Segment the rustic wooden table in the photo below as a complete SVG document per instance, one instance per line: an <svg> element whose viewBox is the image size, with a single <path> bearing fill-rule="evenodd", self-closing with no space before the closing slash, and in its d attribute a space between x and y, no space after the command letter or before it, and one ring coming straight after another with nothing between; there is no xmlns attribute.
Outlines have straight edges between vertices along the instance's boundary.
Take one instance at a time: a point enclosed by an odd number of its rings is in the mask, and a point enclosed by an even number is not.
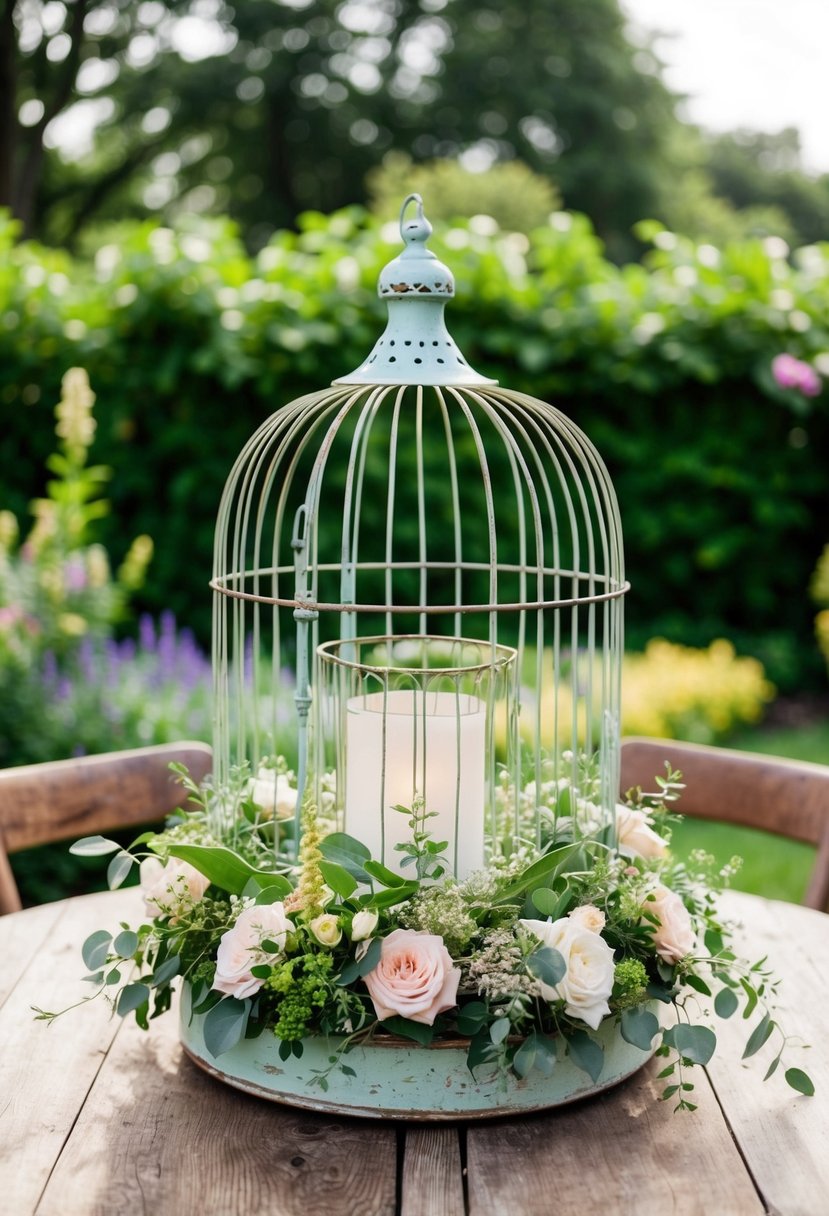
<svg viewBox="0 0 829 1216"><path fill-rule="evenodd" d="M815 1098L799 1097L778 1076L762 1084L767 1049L747 1065L740 1062L747 1024L717 1023L723 1050L708 1070L695 1069L697 1113L672 1115L668 1104L657 1102L659 1062L653 1061L632 1079L602 1096L547 1114L481 1123L430 1127L341 1119L294 1111L239 1093L204 1075L181 1054L175 1016L164 1017L145 1035L132 1022L110 1017L104 1002L68 1013L51 1026L33 1020L30 1007L61 1008L78 993L79 944L92 930L136 917L141 904L134 890L75 899L0 918L0 1208L7 1216L91 1216L96 1213L150 1213L154 1216L373 1216L496 1216L555 1216L703 1214L707 1216L826 1216L829 1204L829 917L803 908L730 894L727 910L741 919L749 957L766 954L784 981L779 1004L781 1022L812 1045L808 1053L791 1050L791 1062L805 1066L818 1086Z"/></svg>

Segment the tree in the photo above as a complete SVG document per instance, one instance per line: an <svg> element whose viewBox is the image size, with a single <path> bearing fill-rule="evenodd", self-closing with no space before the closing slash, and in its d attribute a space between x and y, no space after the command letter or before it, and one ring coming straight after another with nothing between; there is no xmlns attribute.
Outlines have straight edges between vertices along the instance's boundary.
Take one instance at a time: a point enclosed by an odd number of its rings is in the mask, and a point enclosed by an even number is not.
<svg viewBox="0 0 829 1216"><path fill-rule="evenodd" d="M226 209L237 216L256 245L306 207L329 210L364 198L364 176L393 148L420 160L460 155L468 166L518 159L555 180L567 205L588 211L615 253L630 250L630 226L643 215L657 213L660 190L670 170L666 154L674 100L659 79L657 61L628 42L617 0L514 0L497 4L468 0L237 0L215 0L209 21L194 0L50 0L6 0L0 57L9 67L0 101L0 201L12 206L29 231L56 241L74 240L92 220L158 211ZM92 104L97 121L94 146L68 165L54 146L54 119ZM213 39L214 55L195 42Z"/></svg>

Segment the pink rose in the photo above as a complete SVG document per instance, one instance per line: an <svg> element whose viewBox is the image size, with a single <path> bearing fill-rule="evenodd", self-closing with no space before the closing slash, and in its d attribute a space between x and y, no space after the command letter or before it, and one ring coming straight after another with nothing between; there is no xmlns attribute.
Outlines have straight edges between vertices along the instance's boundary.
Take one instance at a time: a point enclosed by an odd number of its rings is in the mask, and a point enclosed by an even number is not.
<svg viewBox="0 0 829 1216"><path fill-rule="evenodd" d="M653 939L657 954L665 961L671 964L677 963L694 949L695 937L689 913L680 897L664 885L659 885L652 890L643 906L645 911L655 916L659 922L653 929Z"/></svg>
<svg viewBox="0 0 829 1216"><path fill-rule="evenodd" d="M194 867L183 860L171 859L165 866L158 858L150 857L143 860L140 867L140 880L144 896L147 914L154 917L168 915L174 919L201 900L209 884L209 880Z"/></svg>
<svg viewBox="0 0 829 1216"><path fill-rule="evenodd" d="M654 859L663 857L667 853L667 842L650 827L650 818L646 812L619 804L616 808L616 831L619 854L631 858Z"/></svg>
<svg viewBox="0 0 829 1216"><path fill-rule="evenodd" d="M241 912L232 928L223 934L217 952L217 964L212 988L242 1000L258 991L264 981L250 974L252 967L274 961L275 956L262 950L262 942L268 939L284 951L287 933L295 927L287 917L282 902L250 907Z"/></svg>
<svg viewBox="0 0 829 1216"><path fill-rule="evenodd" d="M383 1020L396 1014L411 1020L432 1025L437 1015L455 1006L461 971L455 967L441 936L405 929L396 929L382 940L381 960L365 979L378 1019Z"/></svg>

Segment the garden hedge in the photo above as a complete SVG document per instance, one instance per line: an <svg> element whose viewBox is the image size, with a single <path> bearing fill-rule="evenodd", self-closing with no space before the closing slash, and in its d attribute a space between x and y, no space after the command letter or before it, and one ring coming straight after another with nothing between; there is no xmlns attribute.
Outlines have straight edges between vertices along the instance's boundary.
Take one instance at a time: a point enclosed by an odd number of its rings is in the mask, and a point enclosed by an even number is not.
<svg viewBox="0 0 829 1216"><path fill-rule="evenodd" d="M529 237L499 232L484 216L442 228L431 245L454 269L458 292L448 311L449 326L472 365L508 385L550 400L572 416L594 440L609 465L621 501L631 593L627 611L628 644L635 649L656 634L694 646L724 635L763 661L782 689L825 678L812 634L808 579L829 534L826 506L829 410L826 391L814 397L776 384L770 363L785 351L829 374L829 245L789 253L777 237L718 250L693 244L649 223L638 234L652 245L644 263L619 268L608 262L584 217L559 212ZM116 561L134 535L146 531L155 539L155 556L140 606L155 613L168 606L205 641L209 635L211 543L214 517L225 477L242 442L274 408L357 367L383 326L384 306L374 295L378 271L399 246L396 224L381 225L356 208L329 216L305 215L298 233L281 233L253 259L228 221L194 222L175 232L149 224L122 226L91 262L18 240L13 223L0 220L0 458L4 472L2 502L24 517L29 499L42 490L61 376L70 365L86 366L98 400L94 459L112 467L112 515L101 531Z"/></svg>

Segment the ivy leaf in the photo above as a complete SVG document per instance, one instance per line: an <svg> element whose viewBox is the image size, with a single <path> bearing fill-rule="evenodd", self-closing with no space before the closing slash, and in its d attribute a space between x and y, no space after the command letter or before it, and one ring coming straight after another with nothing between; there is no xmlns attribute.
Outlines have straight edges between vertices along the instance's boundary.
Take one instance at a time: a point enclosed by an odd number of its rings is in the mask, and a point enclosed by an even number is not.
<svg viewBox="0 0 829 1216"><path fill-rule="evenodd" d="M76 856L101 856L120 851L123 846L99 835L93 835L74 842L69 848L69 853Z"/></svg>
<svg viewBox="0 0 829 1216"><path fill-rule="evenodd" d="M205 1014L203 1028L204 1041L207 1049L214 1058L233 1048L244 1036L249 1016L251 1005L250 999L241 1001L233 997L225 997Z"/></svg>
<svg viewBox="0 0 829 1216"><path fill-rule="evenodd" d="M790 1086L798 1092L806 1096L813 1096L815 1092L815 1087L809 1076L801 1070L796 1068L790 1068L785 1073L785 1079Z"/></svg>
<svg viewBox="0 0 829 1216"><path fill-rule="evenodd" d="M724 1019L731 1017L738 1007L739 1001L737 996L731 988L723 988L717 994L714 1000L714 1009L718 1016Z"/></svg>
<svg viewBox="0 0 829 1216"><path fill-rule="evenodd" d="M654 1014L648 1010L637 1008L624 1009L621 1015L621 1033L624 1040L646 1052L650 1050L654 1036L659 1033L660 1028L658 1020Z"/></svg>
<svg viewBox="0 0 829 1216"><path fill-rule="evenodd" d="M775 1028L775 1024L772 1020L769 1013L766 1013L754 1029L750 1035L743 1053L742 1058L745 1059L755 1054L763 1046L770 1036Z"/></svg>
<svg viewBox="0 0 829 1216"><path fill-rule="evenodd" d="M97 971L106 961L112 939L111 934L103 930L99 930L90 935L82 945L82 954L83 960L89 971Z"/></svg>
<svg viewBox="0 0 829 1216"><path fill-rule="evenodd" d="M577 1030L565 1035L568 1046L568 1052L574 1064L589 1075L595 1083L598 1079L603 1068L604 1056L603 1049L583 1030Z"/></svg>

